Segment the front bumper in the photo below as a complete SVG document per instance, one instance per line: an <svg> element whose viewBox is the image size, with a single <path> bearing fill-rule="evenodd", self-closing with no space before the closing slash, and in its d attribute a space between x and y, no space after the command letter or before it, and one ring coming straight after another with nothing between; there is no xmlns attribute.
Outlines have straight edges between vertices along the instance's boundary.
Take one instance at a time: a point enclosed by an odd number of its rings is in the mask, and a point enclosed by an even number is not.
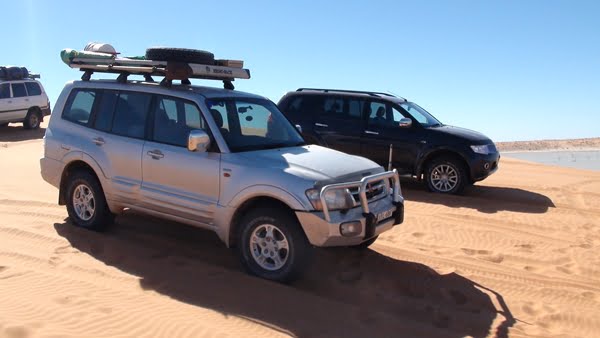
<svg viewBox="0 0 600 338"><path fill-rule="evenodd" d="M360 205L349 210L337 211L328 211L325 203L323 203L324 210L311 212L301 211L296 211L296 215L309 241L313 245L321 247L357 245L382 233L403 222L404 216L404 201L401 195L397 171L387 172L366 177L359 182L336 184L326 186L321 189L322 197L327 190L334 189L345 189L349 187L359 187ZM392 193L370 202L368 200L366 194L367 187L371 182L390 179L393 183ZM342 225L347 223L360 224L359 231L352 234L342 234Z"/></svg>
<svg viewBox="0 0 600 338"><path fill-rule="evenodd" d="M486 178L496 172L498 168L500 157L499 151L491 154L483 155L477 154L475 158L470 161L469 165L471 169L471 180L474 182L480 181Z"/></svg>

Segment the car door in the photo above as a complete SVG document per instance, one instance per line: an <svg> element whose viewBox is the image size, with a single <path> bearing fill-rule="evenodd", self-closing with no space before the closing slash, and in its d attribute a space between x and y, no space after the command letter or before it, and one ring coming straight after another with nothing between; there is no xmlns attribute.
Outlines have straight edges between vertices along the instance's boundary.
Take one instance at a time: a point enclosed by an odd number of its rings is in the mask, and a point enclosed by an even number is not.
<svg viewBox="0 0 600 338"><path fill-rule="evenodd" d="M387 168L389 163L390 145L392 149L392 167L398 169L399 173L408 174L412 173L420 150L424 146L419 137L419 127L414 125L408 128L401 128L399 125L400 118L404 117L399 110L393 107L389 102L370 100L365 108L365 115L367 115L367 126L363 135L363 142L362 155L373 160Z"/></svg>
<svg viewBox="0 0 600 338"><path fill-rule="evenodd" d="M354 155L360 155L361 151L361 138L364 127L364 121L361 114L362 106L362 100L346 96L341 96L331 95L329 96L320 96L322 99L314 114L314 131L326 144L330 148Z"/></svg>
<svg viewBox="0 0 600 338"><path fill-rule="evenodd" d="M109 181L110 187L103 187L108 199L127 205L139 205L142 176L141 156L145 139L145 126L152 98L151 94L123 91L82 89L75 92L70 115L72 120L77 122L81 119L82 110L86 110L89 105L94 107L94 121L89 123L94 128L87 130L80 140L74 140L82 146L82 150L90 156L98 164ZM89 103L91 96L96 97L93 104Z"/></svg>
<svg viewBox="0 0 600 338"><path fill-rule="evenodd" d="M219 181L220 153L216 151L200 152L192 152L187 149L187 140L190 131L199 129L208 130L205 122L196 104L190 101L166 96L156 96L152 114L151 129L148 139L144 146L142 158L143 181L142 186L142 195L145 206L159 212L207 224L212 223L219 196Z"/></svg>
<svg viewBox="0 0 600 338"><path fill-rule="evenodd" d="M12 97L13 115L15 119L24 119L27 114L27 109L28 111L30 106L29 103L29 98L27 95L27 90L25 87L25 83L21 82L14 82L10 84L12 92Z"/></svg>

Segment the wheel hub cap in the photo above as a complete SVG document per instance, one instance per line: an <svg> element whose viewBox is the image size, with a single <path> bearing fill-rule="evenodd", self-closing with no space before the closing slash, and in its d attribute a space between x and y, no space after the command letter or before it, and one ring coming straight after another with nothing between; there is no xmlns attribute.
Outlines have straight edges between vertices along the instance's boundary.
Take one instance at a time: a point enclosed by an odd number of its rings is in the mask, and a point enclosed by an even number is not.
<svg viewBox="0 0 600 338"><path fill-rule="evenodd" d="M440 164L433 169L431 173L431 182L435 189L442 192L447 192L455 188L458 183L459 175L458 177L458 172L453 166L446 164Z"/></svg>
<svg viewBox="0 0 600 338"><path fill-rule="evenodd" d="M252 256L256 263L262 268L271 271L279 270L286 262L289 256L289 244L287 239L283 233L276 226L269 224L264 224L257 227L252 233L250 240L250 248Z"/></svg>
<svg viewBox="0 0 600 338"><path fill-rule="evenodd" d="M74 210L77 215L81 220L86 221L90 220L94 216L95 210L95 199L92 191L87 185L79 184L75 189L72 197Z"/></svg>

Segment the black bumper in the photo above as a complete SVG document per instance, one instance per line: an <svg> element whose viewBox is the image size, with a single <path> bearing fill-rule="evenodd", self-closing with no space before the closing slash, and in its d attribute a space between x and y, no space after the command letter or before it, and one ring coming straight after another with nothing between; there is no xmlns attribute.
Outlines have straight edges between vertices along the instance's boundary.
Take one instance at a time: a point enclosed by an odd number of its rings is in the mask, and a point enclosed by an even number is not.
<svg viewBox="0 0 600 338"><path fill-rule="evenodd" d="M500 152L495 153L486 155L478 155L470 161L469 165L470 167L470 176L472 181L475 182L480 181L486 178L495 172L498 168L500 157Z"/></svg>
<svg viewBox="0 0 600 338"><path fill-rule="evenodd" d="M364 239L366 240L374 237L376 228L377 227L376 218L375 214L371 213L365 213L362 215L366 218L365 233ZM392 217L394 220L394 226L403 223L404 217L404 206L403 202L394 202L396 209L392 215Z"/></svg>

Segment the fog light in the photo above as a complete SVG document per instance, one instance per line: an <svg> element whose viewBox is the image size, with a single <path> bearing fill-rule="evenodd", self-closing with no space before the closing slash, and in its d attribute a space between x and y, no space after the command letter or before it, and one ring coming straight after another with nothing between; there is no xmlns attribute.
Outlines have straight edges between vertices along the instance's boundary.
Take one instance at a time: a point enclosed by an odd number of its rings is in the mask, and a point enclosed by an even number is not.
<svg viewBox="0 0 600 338"><path fill-rule="evenodd" d="M352 221L350 222L346 222L341 224L340 227L340 232L342 236L351 237L351 236L355 236L361 234L362 230L362 225L360 221Z"/></svg>
<svg viewBox="0 0 600 338"><path fill-rule="evenodd" d="M484 169L487 170L490 168L490 164L489 163L485 163L484 165Z"/></svg>

